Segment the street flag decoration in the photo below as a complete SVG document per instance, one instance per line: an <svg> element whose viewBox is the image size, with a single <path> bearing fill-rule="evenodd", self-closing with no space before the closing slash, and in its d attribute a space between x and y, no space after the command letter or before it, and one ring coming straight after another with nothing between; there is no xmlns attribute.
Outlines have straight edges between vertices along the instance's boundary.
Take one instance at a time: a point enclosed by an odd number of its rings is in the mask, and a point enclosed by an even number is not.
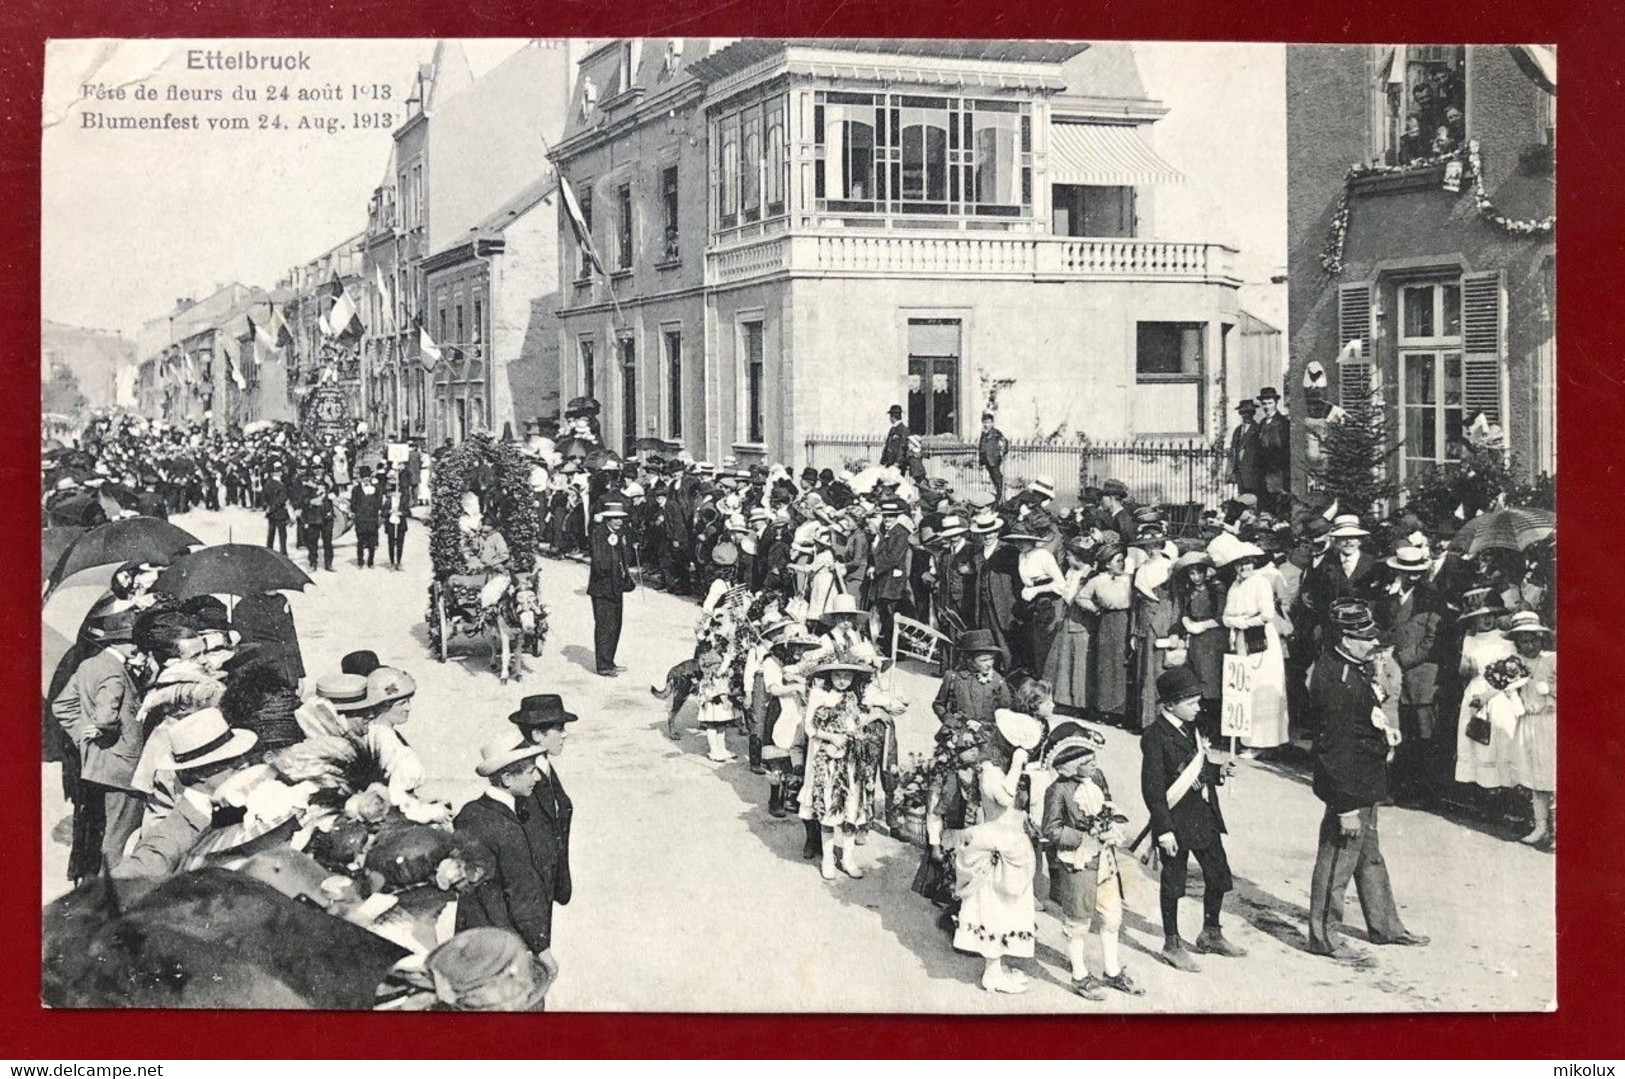
<svg viewBox="0 0 1625 1079"><path fill-rule="evenodd" d="M591 231L571 186L566 178L561 175L558 177L565 210L577 244L593 271L607 279L608 275L604 265L593 243Z"/></svg>
<svg viewBox="0 0 1625 1079"><path fill-rule="evenodd" d="M375 264L375 280L380 300L380 311L391 327L394 327L393 301L386 281L382 273L381 266Z"/></svg>
<svg viewBox="0 0 1625 1079"><path fill-rule="evenodd" d="M434 341L427 328L420 319L418 325L420 336L420 361L425 370L432 371L442 358L442 352L439 346Z"/></svg>
<svg viewBox="0 0 1625 1079"><path fill-rule="evenodd" d="M268 343L270 339L263 326L256 324L252 318L251 314L246 314L245 318L249 331L249 338L252 344L253 351L252 360L256 368L260 366L260 360L259 347Z"/></svg>
<svg viewBox="0 0 1625 1079"><path fill-rule="evenodd" d="M331 299L331 305L324 303L321 320L323 332L326 336L338 338L359 337L364 331L356 305L350 297L341 279L335 270L324 292L324 298Z"/></svg>
<svg viewBox="0 0 1625 1079"><path fill-rule="evenodd" d="M242 374L238 361L238 356L232 351L230 338L222 337L221 342L221 351L225 362L227 378L241 391L246 390L246 382Z"/></svg>

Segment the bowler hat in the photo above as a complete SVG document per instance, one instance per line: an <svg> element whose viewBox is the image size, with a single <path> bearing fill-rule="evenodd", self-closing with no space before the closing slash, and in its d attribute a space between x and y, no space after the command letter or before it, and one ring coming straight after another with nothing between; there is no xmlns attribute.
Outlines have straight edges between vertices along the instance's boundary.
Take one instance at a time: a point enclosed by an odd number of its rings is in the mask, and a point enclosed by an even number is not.
<svg viewBox="0 0 1625 1079"><path fill-rule="evenodd" d="M559 726L577 721L578 717L565 709L560 694L534 694L523 697L518 709L509 715L508 720L521 728L535 729Z"/></svg>
<svg viewBox="0 0 1625 1079"><path fill-rule="evenodd" d="M982 653L999 654L1003 651L997 644L991 631L986 629L971 629L960 634L955 643L955 651L961 654L978 654Z"/></svg>
<svg viewBox="0 0 1625 1079"><path fill-rule="evenodd" d="M888 416L899 417L903 414L903 410L900 405L894 404L888 408Z"/></svg>
<svg viewBox="0 0 1625 1079"><path fill-rule="evenodd" d="M341 661L341 673L359 675L364 677L369 675L381 665L379 658L373 650L358 650L346 654Z"/></svg>
<svg viewBox="0 0 1625 1079"><path fill-rule="evenodd" d="M1109 478L1101 486L1101 495L1110 495L1120 499L1128 497L1128 490L1126 485L1121 479Z"/></svg>
<svg viewBox="0 0 1625 1079"><path fill-rule="evenodd" d="M1174 704L1186 699L1202 696L1202 687L1200 679L1196 673L1187 666L1183 665L1166 669L1156 678L1156 689L1159 701L1165 704Z"/></svg>
<svg viewBox="0 0 1625 1079"><path fill-rule="evenodd" d="M1276 388L1272 386L1266 386L1261 389L1257 396L1260 401L1271 400L1279 400L1280 394Z"/></svg>
<svg viewBox="0 0 1625 1079"><path fill-rule="evenodd" d="M1241 412L1252 412L1256 411L1257 407L1254 401L1249 398L1243 398L1238 403L1236 407L1236 411Z"/></svg>

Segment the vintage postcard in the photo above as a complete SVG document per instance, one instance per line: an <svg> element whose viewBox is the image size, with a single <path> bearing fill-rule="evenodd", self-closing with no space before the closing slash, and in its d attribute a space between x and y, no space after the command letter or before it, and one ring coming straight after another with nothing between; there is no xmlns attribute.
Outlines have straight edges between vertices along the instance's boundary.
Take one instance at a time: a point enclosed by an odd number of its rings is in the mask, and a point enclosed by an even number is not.
<svg viewBox="0 0 1625 1079"><path fill-rule="evenodd" d="M1556 49L1547 45L1335 45L1041 40L604 38L505 40L59 40L48 43L43 108L41 432L43 1000L50 1007L1008 1014L1542 1011L1556 1007L1555 197Z"/></svg>

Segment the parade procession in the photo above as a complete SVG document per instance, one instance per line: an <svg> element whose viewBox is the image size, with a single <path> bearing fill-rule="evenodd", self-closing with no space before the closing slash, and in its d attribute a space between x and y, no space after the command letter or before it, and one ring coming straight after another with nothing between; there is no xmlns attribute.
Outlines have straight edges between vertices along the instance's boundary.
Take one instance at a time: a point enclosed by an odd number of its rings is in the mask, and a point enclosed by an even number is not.
<svg viewBox="0 0 1625 1079"><path fill-rule="evenodd" d="M1132 126L1088 116L1092 101L1121 100L1145 130L1166 111L1145 88L1174 62L1120 43L683 40L530 45L476 78L444 41L422 65L365 233L268 290L235 287L204 329L202 301L173 313L125 399L52 403L41 431L43 998L52 1007L568 1011L1055 1013L1544 1010L1554 998L1557 709L1555 450L1539 397L1529 297L1550 275L1551 228L1512 235L1478 206L1467 268L1394 277L1377 208L1281 256L1282 334L1237 306L1270 272L1217 267L1235 248L1148 239L1151 187L1186 180ZM1393 200L1451 199L1429 168L1479 193L1501 147L1450 128L1466 68L1534 96L1534 46L1386 47L1382 100L1445 141L1382 154L1369 182L1415 181ZM557 124L468 230L418 243L414 214L460 212L423 191L422 161L449 187L483 170L433 145L531 66L558 67ZM1364 198L1356 178L1308 193L1288 161L1280 201ZM539 241L550 283L511 303ZM1332 86L1333 49L1284 70ZM934 213L987 231L908 232ZM913 243L964 247L931 268Z"/></svg>

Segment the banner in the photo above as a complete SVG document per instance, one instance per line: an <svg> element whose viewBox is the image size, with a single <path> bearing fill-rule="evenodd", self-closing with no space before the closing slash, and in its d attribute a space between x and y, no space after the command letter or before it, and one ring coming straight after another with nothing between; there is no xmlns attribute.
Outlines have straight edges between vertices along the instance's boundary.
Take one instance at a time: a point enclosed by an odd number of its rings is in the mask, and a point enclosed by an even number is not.
<svg viewBox="0 0 1625 1079"><path fill-rule="evenodd" d="M1221 717L1220 736L1244 738L1250 736L1253 710L1254 669L1249 656L1227 654L1224 658L1222 682Z"/></svg>

